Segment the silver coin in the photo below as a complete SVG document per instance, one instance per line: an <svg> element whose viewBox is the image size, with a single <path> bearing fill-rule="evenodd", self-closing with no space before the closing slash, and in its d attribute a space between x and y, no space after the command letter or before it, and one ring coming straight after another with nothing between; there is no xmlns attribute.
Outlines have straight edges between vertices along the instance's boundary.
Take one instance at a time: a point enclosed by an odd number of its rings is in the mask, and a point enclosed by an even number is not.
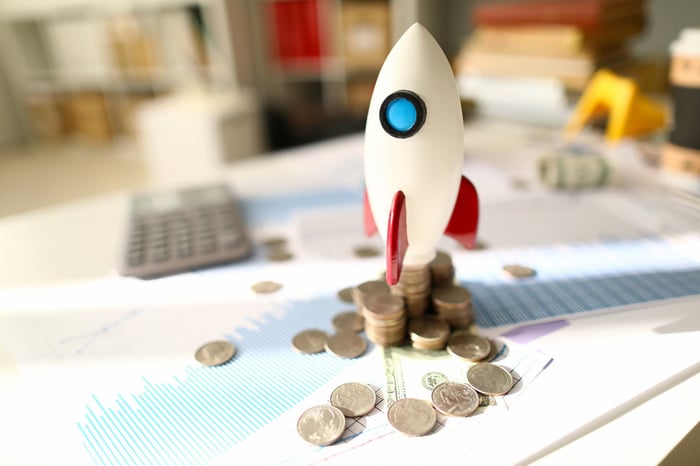
<svg viewBox="0 0 700 466"><path fill-rule="evenodd" d="M437 288L433 291L432 296L433 299L436 304L440 304L453 305L471 302L471 294L468 289L458 285L448 284Z"/></svg>
<svg viewBox="0 0 700 466"><path fill-rule="evenodd" d="M507 264L503 266L503 270L510 276L514 278L527 278L536 275L536 271L529 267L523 265L517 264Z"/></svg>
<svg viewBox="0 0 700 466"><path fill-rule="evenodd" d="M353 298L353 288L355 287L348 287L341 289L337 294L338 298L342 301L348 303L354 303Z"/></svg>
<svg viewBox="0 0 700 466"><path fill-rule="evenodd" d="M217 340L206 343L197 349L195 353L195 359L202 364L209 367L217 366L226 363L235 355L236 349L234 344L225 340Z"/></svg>
<svg viewBox="0 0 700 466"><path fill-rule="evenodd" d="M384 293L388 294L390 292L390 288L387 284L385 280L370 280L364 282L360 284L355 287L357 294L362 297L369 295L381 294Z"/></svg>
<svg viewBox="0 0 700 466"><path fill-rule="evenodd" d="M452 334L449 338L447 344L447 349L450 354L460 359L472 362L480 361L489 356L491 349L491 342L487 339L470 333L465 331L460 331Z"/></svg>
<svg viewBox="0 0 700 466"><path fill-rule="evenodd" d="M295 335L292 340L292 346L297 351L304 354L311 354L323 352L325 348L325 343L328 336L324 331L316 329L308 329L300 332Z"/></svg>
<svg viewBox="0 0 700 466"><path fill-rule="evenodd" d="M358 246L353 249L353 252L356 257L364 258L365 257L374 257L379 256L381 252L378 248L370 246Z"/></svg>
<svg viewBox="0 0 700 466"><path fill-rule="evenodd" d="M434 315L428 314L416 317L410 320L409 329L413 337L414 335L422 339L443 339L447 340L450 332L449 324L441 317Z"/></svg>
<svg viewBox="0 0 700 466"><path fill-rule="evenodd" d="M364 318L355 311L351 311L343 312L335 315L332 320L332 324L335 330L340 332L341 331L347 330L355 332L361 332L364 328Z"/></svg>
<svg viewBox="0 0 700 466"><path fill-rule="evenodd" d="M467 381L474 389L481 393L488 395L502 395L506 393L512 388L513 380L509 371L502 367L491 363L484 362L475 365L469 368L467 372Z"/></svg>
<svg viewBox="0 0 700 466"><path fill-rule="evenodd" d="M286 245L287 241L286 238L279 236L272 236L274 237L269 237L262 240L263 245L270 248L279 247Z"/></svg>
<svg viewBox="0 0 700 466"><path fill-rule="evenodd" d="M437 415L435 410L432 405L428 401L412 398L407 398L394 402L388 409L387 416L389 423L398 431L404 434L412 436L421 436L426 434L434 428L437 420Z"/></svg>
<svg viewBox="0 0 700 466"><path fill-rule="evenodd" d="M267 256L268 260L275 262L281 262L288 261L293 259L293 254L288 251L283 247L279 248L280 247L275 247L268 251Z"/></svg>
<svg viewBox="0 0 700 466"><path fill-rule="evenodd" d="M476 250L484 250L489 248L488 243L485 242L480 240L477 240L475 245L473 249Z"/></svg>
<svg viewBox="0 0 700 466"><path fill-rule="evenodd" d="M450 327L447 321L438 316L432 315L422 315L411 319L409 325L409 332L413 347L417 349L434 350L440 350L444 349L450 334Z"/></svg>
<svg viewBox="0 0 700 466"><path fill-rule="evenodd" d="M435 408L443 414L450 416L468 416L479 407L480 398L477 392L470 387L464 384L453 382L445 382L438 385L432 390L431 399Z"/></svg>
<svg viewBox="0 0 700 466"><path fill-rule="evenodd" d="M404 300L399 296L388 294L378 294L367 297L364 303L363 315L370 318L391 320L395 318L404 316L405 314Z"/></svg>
<svg viewBox="0 0 700 466"><path fill-rule="evenodd" d="M251 286L251 288L255 293L262 294L272 293L277 291L282 288L282 284L276 282L270 281L262 281L256 283Z"/></svg>
<svg viewBox="0 0 700 466"><path fill-rule="evenodd" d="M324 446L332 444L340 438L345 429L346 424L345 417L341 411L336 407L325 405L318 405L310 408L303 412L299 418L297 424L297 431L302 438L313 445Z"/></svg>
<svg viewBox="0 0 700 466"><path fill-rule="evenodd" d="M376 401L376 393L371 387L365 384L353 382L349 382L341 385L334 389L330 397L330 404L339 409L347 417L358 417L369 413L375 407Z"/></svg>
<svg viewBox="0 0 700 466"><path fill-rule="evenodd" d="M353 332L343 331L327 337L325 344L325 350L341 358L354 358L363 354L367 348L367 343L365 339Z"/></svg>

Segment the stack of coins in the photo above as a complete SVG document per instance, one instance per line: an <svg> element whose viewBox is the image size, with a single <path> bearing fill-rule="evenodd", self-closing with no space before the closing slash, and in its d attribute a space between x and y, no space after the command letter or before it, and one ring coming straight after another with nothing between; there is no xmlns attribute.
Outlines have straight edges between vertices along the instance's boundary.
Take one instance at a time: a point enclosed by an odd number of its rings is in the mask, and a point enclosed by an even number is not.
<svg viewBox="0 0 700 466"><path fill-rule="evenodd" d="M364 303L372 296L390 293L390 288L384 280L369 280L371 281L366 281L358 285L352 289L352 296L358 313L362 315L363 313Z"/></svg>
<svg viewBox="0 0 700 466"><path fill-rule="evenodd" d="M262 241L266 249L266 253L268 260L276 262L291 260L293 258L293 254L287 249L287 240L282 237L272 237Z"/></svg>
<svg viewBox="0 0 700 466"><path fill-rule="evenodd" d="M451 257L446 253L442 251L437 251L436 256L430 264L431 282L433 287L437 287L452 284L455 276L455 269L453 265Z"/></svg>
<svg viewBox="0 0 700 466"><path fill-rule="evenodd" d="M467 328L473 323L472 301L470 292L464 287L456 285L446 285L434 289L432 295L432 300L436 313L447 321L452 329Z"/></svg>
<svg viewBox="0 0 700 466"><path fill-rule="evenodd" d="M441 317L433 315L424 315L415 318L411 318L409 322L409 333L413 348L424 350L444 350L450 334L450 325Z"/></svg>
<svg viewBox="0 0 700 466"><path fill-rule="evenodd" d="M398 283L391 287L391 293L400 296L404 298L407 313L409 317L412 317L424 314L429 308L430 304L431 281L430 268L427 264L426 266L404 266Z"/></svg>
<svg viewBox="0 0 700 466"><path fill-rule="evenodd" d="M368 297L363 303L362 314L364 318L364 327L367 338L378 345L385 346L394 346L402 344L405 340L407 327L407 318L404 303L401 297L387 293L380 293Z"/></svg>

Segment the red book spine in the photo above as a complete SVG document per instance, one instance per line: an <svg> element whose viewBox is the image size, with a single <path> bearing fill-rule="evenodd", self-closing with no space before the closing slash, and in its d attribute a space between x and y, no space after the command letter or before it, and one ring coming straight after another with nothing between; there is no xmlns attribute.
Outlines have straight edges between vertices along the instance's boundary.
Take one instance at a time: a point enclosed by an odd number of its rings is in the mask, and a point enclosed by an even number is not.
<svg viewBox="0 0 700 466"><path fill-rule="evenodd" d="M321 38L319 32L319 22L317 4L317 0L278 0L268 4L268 23L273 30L268 34L271 41L271 51L280 66L295 66L314 65L319 63L321 52Z"/></svg>

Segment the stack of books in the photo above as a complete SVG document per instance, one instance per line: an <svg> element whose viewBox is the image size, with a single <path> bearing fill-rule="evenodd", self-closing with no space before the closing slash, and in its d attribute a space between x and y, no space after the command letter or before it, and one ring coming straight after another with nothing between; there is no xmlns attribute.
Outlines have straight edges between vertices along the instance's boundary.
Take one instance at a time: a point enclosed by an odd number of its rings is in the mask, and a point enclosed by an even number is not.
<svg viewBox="0 0 700 466"><path fill-rule="evenodd" d="M572 105L571 101L583 90L594 73L601 68L615 69L627 66L629 59L628 46L630 39L643 31L646 24L646 12L644 0L523 0L511 1L479 3L472 11L472 19L475 27L455 59L454 66L463 97L475 100L477 104L487 108L503 107L500 103L507 104L511 113L521 107L526 111L533 106L556 113L554 120L565 118Z"/></svg>

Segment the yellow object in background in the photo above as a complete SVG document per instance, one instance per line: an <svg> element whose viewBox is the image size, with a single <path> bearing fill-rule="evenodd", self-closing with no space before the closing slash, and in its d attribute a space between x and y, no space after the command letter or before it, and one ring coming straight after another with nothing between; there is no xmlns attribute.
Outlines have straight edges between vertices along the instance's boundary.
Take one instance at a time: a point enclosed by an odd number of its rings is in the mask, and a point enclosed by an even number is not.
<svg viewBox="0 0 700 466"><path fill-rule="evenodd" d="M608 115L608 119L606 131L606 139L611 142L617 141L625 137L645 135L664 128L667 123L667 112L663 106L640 93L636 82L632 79L619 76L608 70L602 69L595 74L587 86L566 126L565 132L570 136L576 135L589 121Z"/></svg>

